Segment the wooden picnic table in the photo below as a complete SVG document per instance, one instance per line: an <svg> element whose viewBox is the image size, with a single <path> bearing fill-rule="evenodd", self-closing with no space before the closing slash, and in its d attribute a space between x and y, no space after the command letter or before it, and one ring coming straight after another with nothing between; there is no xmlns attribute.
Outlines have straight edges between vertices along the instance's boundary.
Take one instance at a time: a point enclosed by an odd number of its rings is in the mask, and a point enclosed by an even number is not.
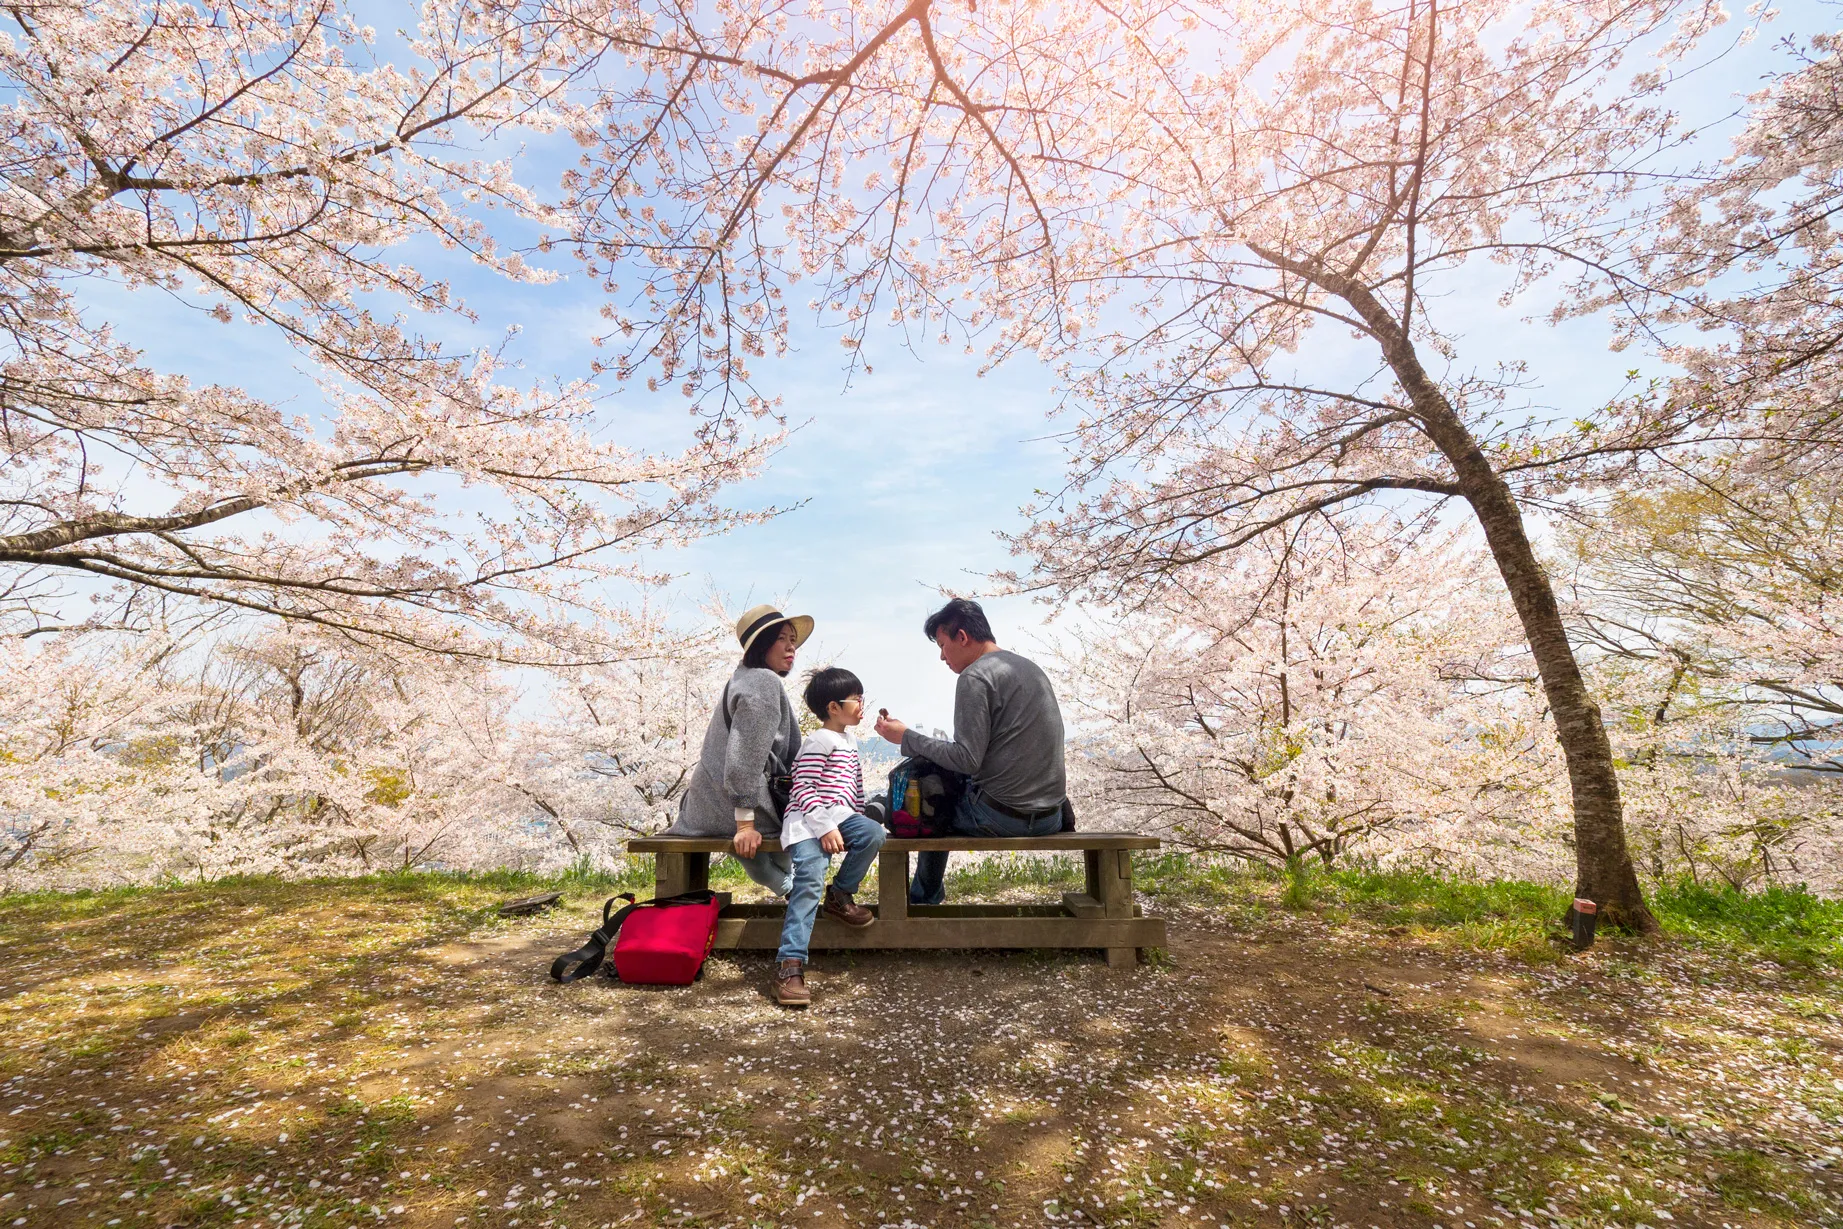
<svg viewBox="0 0 1843 1229"><path fill-rule="evenodd" d="M1159 839L1136 834L1076 831L1041 837L887 839L879 853L877 923L857 930L820 914L813 933L811 948L838 950L992 948L1101 949L1112 967L1133 967L1143 949L1166 946L1165 920L1147 916L1133 902L1131 853L1160 848ZM1061 903L909 905L909 854L926 850L1031 852L1082 851L1085 864L1084 891L1063 893ZM629 853L655 855L657 896L707 889L710 854L731 852L730 842L723 838L656 836L629 841ZM718 949L771 950L778 948L784 911L782 904L735 904L725 896L714 945ZM779 851L778 841L763 841L763 850Z"/></svg>

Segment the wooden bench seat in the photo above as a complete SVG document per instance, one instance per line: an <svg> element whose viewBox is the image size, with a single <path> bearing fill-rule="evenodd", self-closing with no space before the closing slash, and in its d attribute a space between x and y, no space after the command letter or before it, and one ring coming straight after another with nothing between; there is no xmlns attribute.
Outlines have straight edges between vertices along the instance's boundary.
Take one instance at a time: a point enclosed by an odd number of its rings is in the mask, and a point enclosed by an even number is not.
<svg viewBox="0 0 1843 1229"><path fill-rule="evenodd" d="M810 945L815 950L961 948L1052 948L1104 950L1112 967L1134 966L1143 949L1166 946L1165 920L1146 916L1133 904L1131 852L1160 848L1158 839L1135 834L1077 831L1038 838L888 838L879 853L877 923L857 930L820 915ZM1064 893L1060 903L1012 905L980 904L909 905L910 853L927 850L1031 852L1082 851L1085 865L1085 891ZM628 841L627 852L655 856L657 896L708 888L709 856L731 851L728 839L657 836ZM714 946L721 949L772 950L778 948L784 909L780 904L736 904L725 901ZM764 850L779 851L778 842L763 841Z"/></svg>

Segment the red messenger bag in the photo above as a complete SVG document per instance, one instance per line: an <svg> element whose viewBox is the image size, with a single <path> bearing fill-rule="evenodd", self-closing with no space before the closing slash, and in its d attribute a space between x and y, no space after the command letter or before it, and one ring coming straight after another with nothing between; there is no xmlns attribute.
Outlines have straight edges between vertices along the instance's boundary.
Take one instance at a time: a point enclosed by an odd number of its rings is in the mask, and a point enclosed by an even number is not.
<svg viewBox="0 0 1843 1229"><path fill-rule="evenodd" d="M549 969L552 979L564 984L592 975L603 963L611 940L614 944L612 975L627 984L660 985L689 985L698 975L713 945L721 902L712 891L703 890L637 903L630 892L605 901L603 922L583 947L559 957ZM617 912L612 908L619 899L629 902Z"/></svg>

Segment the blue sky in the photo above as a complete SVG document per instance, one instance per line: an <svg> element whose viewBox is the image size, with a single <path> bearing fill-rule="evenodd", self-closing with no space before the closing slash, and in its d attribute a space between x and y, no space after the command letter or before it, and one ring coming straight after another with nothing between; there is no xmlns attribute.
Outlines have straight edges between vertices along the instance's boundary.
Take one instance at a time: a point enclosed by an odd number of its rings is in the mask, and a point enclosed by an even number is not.
<svg viewBox="0 0 1843 1229"><path fill-rule="evenodd" d="M1048 414L1057 401L1051 375L1027 359L980 378L976 359L944 346L909 355L893 334L868 339L873 372L847 380L837 336L801 321L789 359L756 363L761 385L781 397L794 432L762 478L731 492L739 506L800 505L784 515L654 560L679 576L676 591L684 619L695 619L699 600L714 590L735 610L766 600L815 616L819 628L801 666L830 661L849 666L865 679L870 702L922 726L949 726L954 679L919 633L922 619L940 600L940 590L978 592L990 571L1013 563L995 534L1020 527L1020 510L1036 489L1059 486L1063 461ZM1541 305L1495 306L1501 271L1483 266L1447 283L1449 298L1434 310L1448 321L1466 319L1460 366L1483 371L1498 359L1529 359L1541 402L1586 409L1614 393L1642 356L1607 352L1604 329L1592 320L1554 328L1522 320ZM204 380L244 385L256 393L308 402L315 396L277 337L238 326L221 328L173 311L162 297L93 296L156 359ZM591 282L577 274L549 287L507 286L465 264L443 270L483 317L478 328L441 331L458 343L490 342L509 323L525 326L513 350L533 376L586 374L600 298ZM1818 24L1823 6L1809 5L1770 29L1769 37L1701 75L1688 102L1714 116L1730 111L1768 63L1785 63L1767 44L1779 35ZM682 398L626 388L610 401L609 437L662 449L683 441L691 427ZM1046 636L1043 606L1012 597L987 604L1002 643L1031 653ZM1310 360L1332 368L1369 360L1328 335Z"/></svg>
<svg viewBox="0 0 1843 1229"><path fill-rule="evenodd" d="M1063 463L1045 414L1054 403L1050 379L1033 364L1016 364L979 379L974 360L942 347L911 357L893 348L846 389L835 343L815 336L789 364L784 395L789 421L800 425L763 477L746 488L747 499L780 506L804 504L765 524L748 526L680 553L686 588L726 591L736 609L764 600L812 614L819 623L801 666L827 661L851 667L865 681L871 703L924 726L950 726L953 678L921 633L923 618L942 601L941 590L973 594L990 588L987 574L1012 562L996 533L1021 526L1020 510L1035 489L1057 484ZM1045 611L1036 603L1010 597L986 602L1001 642L1028 652Z"/></svg>

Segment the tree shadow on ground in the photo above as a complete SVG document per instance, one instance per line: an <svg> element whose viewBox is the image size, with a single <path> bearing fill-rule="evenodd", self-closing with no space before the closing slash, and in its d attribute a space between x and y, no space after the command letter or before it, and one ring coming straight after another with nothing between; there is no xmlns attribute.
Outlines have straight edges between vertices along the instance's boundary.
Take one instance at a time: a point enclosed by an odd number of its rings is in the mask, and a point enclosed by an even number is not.
<svg viewBox="0 0 1843 1229"><path fill-rule="evenodd" d="M500 921L484 887L436 881L244 886L143 896L113 911L40 899L0 913L11 959L0 983L4 1076L1 1210L30 1224L551 1225L1366 1225L1621 1224L1793 1225L1835 1222L1839 1187L1825 1161L1839 1115L1833 978L1766 979L1696 952L1610 943L1579 962L1537 964L1334 917L1175 903L1172 949L1157 965L1122 974L1089 955L1029 953L833 953L815 959L813 1009L785 1013L769 1001L770 955L720 954L682 991L548 982L549 958L577 943L600 899L575 899L567 916Z"/></svg>

